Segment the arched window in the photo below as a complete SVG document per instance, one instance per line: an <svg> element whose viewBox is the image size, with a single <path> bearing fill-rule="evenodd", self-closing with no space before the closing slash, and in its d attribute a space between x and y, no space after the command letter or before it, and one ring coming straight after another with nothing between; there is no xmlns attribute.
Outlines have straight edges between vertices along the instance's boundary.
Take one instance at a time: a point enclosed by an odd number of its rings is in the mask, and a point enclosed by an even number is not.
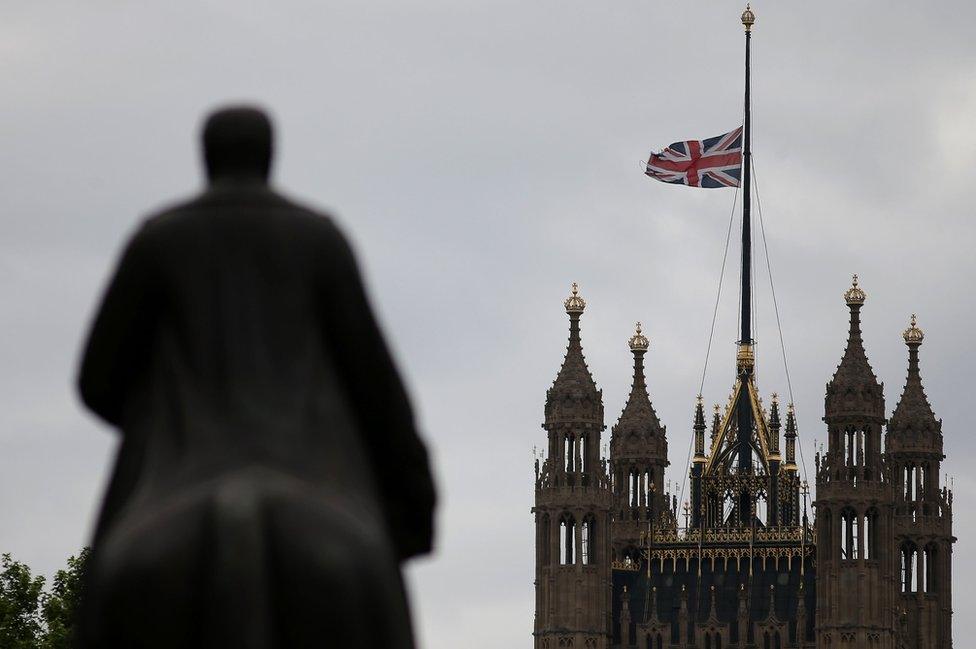
<svg viewBox="0 0 976 649"><path fill-rule="evenodd" d="M575 543L575 521L571 514L565 513L560 520L560 563L563 565L570 565L574 563L575 559L574 545Z"/></svg>
<svg viewBox="0 0 976 649"><path fill-rule="evenodd" d="M781 638L780 634L778 630L773 632L773 649L781 649Z"/></svg>
<svg viewBox="0 0 976 649"><path fill-rule="evenodd" d="M924 564L925 568L925 581L924 579L925 592L932 593L936 592L937 586L937 548L934 543L930 543L925 548Z"/></svg>
<svg viewBox="0 0 976 649"><path fill-rule="evenodd" d="M711 633L706 631L704 634L704 649L712 649L712 645L711 638L712 638Z"/></svg>
<svg viewBox="0 0 976 649"><path fill-rule="evenodd" d="M903 593L912 593L917 592L917 549L913 544L905 542L901 547L901 581Z"/></svg>
<svg viewBox="0 0 976 649"><path fill-rule="evenodd" d="M541 545L541 560L543 565L549 565L550 561L551 527L551 522L548 514L544 514L540 522L541 528L541 537L540 541Z"/></svg>
<svg viewBox="0 0 976 649"><path fill-rule="evenodd" d="M863 439L863 451L862 464L864 467L864 475L866 479L872 479L873 477L870 467L873 464L870 459L874 457L874 448L872 442L871 428L866 426L862 431Z"/></svg>
<svg viewBox="0 0 976 649"><path fill-rule="evenodd" d="M820 543L818 548L822 553L824 561L831 558L834 541L832 535L832 515L830 509L825 509L817 518L817 522L820 529Z"/></svg>
<svg viewBox="0 0 976 649"><path fill-rule="evenodd" d="M632 468L629 473L629 500L631 507L637 507L639 503L640 487L640 473L636 468Z"/></svg>
<svg viewBox="0 0 976 649"><path fill-rule="evenodd" d="M853 560L858 558L859 524L860 518L852 508L845 508L841 513L841 560Z"/></svg>
<svg viewBox="0 0 976 649"><path fill-rule="evenodd" d="M571 433L566 433L564 440L564 449L565 471L568 472L573 472L573 442Z"/></svg>
<svg viewBox="0 0 976 649"><path fill-rule="evenodd" d="M870 560L877 560L879 551L879 532L877 528L879 520L879 513L877 509L872 507L866 513L864 519L864 547L865 559Z"/></svg>
<svg viewBox="0 0 976 649"><path fill-rule="evenodd" d="M913 464L909 464L905 470L906 479L905 490L905 498L909 501L915 501L918 496L917 490L918 472L919 469Z"/></svg>
<svg viewBox="0 0 976 649"><path fill-rule="evenodd" d="M664 649L663 639L663 635L660 633L658 633L656 639L656 648L654 649Z"/></svg>
<svg viewBox="0 0 976 649"><path fill-rule="evenodd" d="M583 564L591 564L595 563L595 518L591 515L587 515L583 521L581 531L581 558Z"/></svg>
<svg viewBox="0 0 976 649"><path fill-rule="evenodd" d="M765 631L763 638L763 649L772 649L772 645L769 631Z"/></svg>

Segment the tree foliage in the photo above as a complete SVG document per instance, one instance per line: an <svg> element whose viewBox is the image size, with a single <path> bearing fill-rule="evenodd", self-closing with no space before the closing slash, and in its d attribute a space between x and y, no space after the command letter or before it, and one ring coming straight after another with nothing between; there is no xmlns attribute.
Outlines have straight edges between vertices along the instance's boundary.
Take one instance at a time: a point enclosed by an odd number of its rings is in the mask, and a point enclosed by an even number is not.
<svg viewBox="0 0 976 649"><path fill-rule="evenodd" d="M45 580L43 576L34 576L28 566L12 559L9 554L4 554L0 560L0 646L4 649L70 649L73 645L75 632L89 550L85 548L77 557L69 557L65 569L57 571L48 590L44 590Z"/></svg>

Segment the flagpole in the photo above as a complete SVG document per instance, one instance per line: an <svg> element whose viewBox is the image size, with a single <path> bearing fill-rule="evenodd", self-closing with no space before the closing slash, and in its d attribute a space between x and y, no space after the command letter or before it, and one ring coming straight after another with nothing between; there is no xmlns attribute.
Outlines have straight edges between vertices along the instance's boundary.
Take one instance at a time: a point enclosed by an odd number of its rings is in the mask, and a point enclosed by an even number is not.
<svg viewBox="0 0 976 649"><path fill-rule="evenodd" d="M742 21L745 28L746 47L745 52L745 79L743 145L743 210L742 233L742 276L741 333L740 344L751 344L751 190L751 141L750 59L751 28L755 18L748 5L742 16Z"/></svg>
<svg viewBox="0 0 976 649"><path fill-rule="evenodd" d="M740 385L737 407L738 447L738 466L740 471L752 471L752 451L751 444L753 417L749 386L753 372L754 358L751 324L751 154L750 58L751 30L756 18L748 4L741 17L745 32L745 79L742 176L743 200L741 271L741 327L737 363ZM747 504L746 495L742 494L740 500L740 523L746 524L743 510Z"/></svg>

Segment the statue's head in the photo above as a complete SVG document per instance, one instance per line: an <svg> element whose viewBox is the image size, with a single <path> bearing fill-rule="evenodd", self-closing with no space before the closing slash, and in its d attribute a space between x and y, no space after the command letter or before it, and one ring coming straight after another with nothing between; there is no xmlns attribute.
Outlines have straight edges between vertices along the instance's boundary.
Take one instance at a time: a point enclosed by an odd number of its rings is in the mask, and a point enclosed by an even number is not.
<svg viewBox="0 0 976 649"><path fill-rule="evenodd" d="M211 182L228 179L266 182L269 175L273 146L272 122L263 111L251 106L232 106L219 109L209 115L205 123L202 136L205 162L208 177Z"/></svg>

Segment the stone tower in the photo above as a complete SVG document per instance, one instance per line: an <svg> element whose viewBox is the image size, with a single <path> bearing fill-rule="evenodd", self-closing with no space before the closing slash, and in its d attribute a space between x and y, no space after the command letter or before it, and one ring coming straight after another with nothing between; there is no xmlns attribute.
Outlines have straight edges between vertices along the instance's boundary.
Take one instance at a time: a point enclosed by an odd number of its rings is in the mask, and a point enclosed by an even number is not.
<svg viewBox="0 0 976 649"><path fill-rule="evenodd" d="M633 379L630 395L616 425L612 429L610 445L610 460L613 491L612 560L627 564L639 562L643 533L647 533L649 520L669 513L669 505L664 490L664 473L668 464L666 430L661 424L649 398L644 371L644 357L649 347L649 339L641 332L641 324L637 323L636 331L629 341L629 346L634 358Z"/></svg>
<svg viewBox="0 0 976 649"><path fill-rule="evenodd" d="M601 433L605 428L602 395L586 365L580 340L580 318L586 306L575 283L571 295L564 303L570 322L569 344L561 369L547 393L544 428L548 435L548 450L541 471L537 465L534 515L536 523L536 615L534 632L536 649L571 647L578 649L607 649L610 641L610 523L611 491L605 463L600 456Z"/></svg>
<svg viewBox="0 0 976 649"><path fill-rule="evenodd" d="M899 577L896 583L898 627L904 646L914 649L941 649L951 647L951 579L952 525L951 494L945 489L940 489L940 466L944 458L941 420L937 420L924 392L919 369L919 352L924 336L913 314L910 326L903 335L909 351L907 380L901 397L891 417L886 434L886 464L890 472L894 497L894 554Z"/></svg>
<svg viewBox="0 0 976 649"><path fill-rule="evenodd" d="M896 649L893 625L895 581L892 536L891 488L882 463L881 434L885 419L883 384L878 381L867 359L860 331L860 312L866 297L855 276L852 287L844 294L850 313L850 326L847 347L835 374L826 387L824 420L828 429L828 448L825 456L817 458L816 494L817 580L816 630L818 647L844 647Z"/></svg>

